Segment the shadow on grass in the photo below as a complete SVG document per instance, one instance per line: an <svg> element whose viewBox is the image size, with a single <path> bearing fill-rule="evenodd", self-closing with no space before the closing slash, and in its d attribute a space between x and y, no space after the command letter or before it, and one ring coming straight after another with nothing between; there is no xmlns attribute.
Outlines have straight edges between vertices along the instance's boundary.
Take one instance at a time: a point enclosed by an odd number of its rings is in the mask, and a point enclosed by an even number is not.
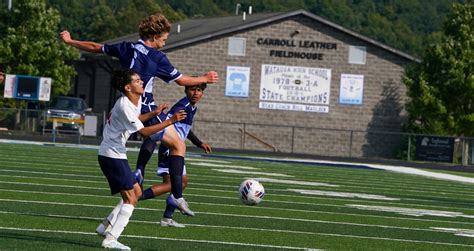
<svg viewBox="0 0 474 251"><path fill-rule="evenodd" d="M2 244L2 248L10 249L33 250L81 250L94 248L95 249L102 249L100 240L94 241L90 237L91 241L84 239L84 236L80 236L81 240L75 240L65 237L61 237L58 235L73 235L66 233L44 233L20 231L9 232L12 230L0 230L1 233L0 238ZM51 235L53 234L56 236L45 236L45 234ZM11 240L12 241L4 242L7 240ZM76 237L71 238L78 238L78 236L74 236ZM96 236L89 236L92 237Z"/></svg>

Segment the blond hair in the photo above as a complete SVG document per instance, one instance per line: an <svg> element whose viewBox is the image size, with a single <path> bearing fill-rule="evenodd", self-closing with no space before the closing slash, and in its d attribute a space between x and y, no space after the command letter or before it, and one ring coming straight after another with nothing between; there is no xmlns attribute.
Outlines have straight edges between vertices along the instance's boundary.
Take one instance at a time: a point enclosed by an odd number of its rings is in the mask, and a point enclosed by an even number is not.
<svg viewBox="0 0 474 251"><path fill-rule="evenodd" d="M157 15L152 15L145 19L140 22L139 27L139 35L141 39L146 40L153 38L156 35L161 35L164 33L170 33L171 28L171 24L165 16L161 14L155 14Z"/></svg>

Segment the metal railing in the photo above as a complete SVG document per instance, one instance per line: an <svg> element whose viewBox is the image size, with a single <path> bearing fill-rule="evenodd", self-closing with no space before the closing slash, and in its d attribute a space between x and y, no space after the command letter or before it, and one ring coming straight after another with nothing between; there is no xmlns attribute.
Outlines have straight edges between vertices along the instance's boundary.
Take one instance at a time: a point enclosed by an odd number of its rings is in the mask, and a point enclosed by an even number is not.
<svg viewBox="0 0 474 251"><path fill-rule="evenodd" d="M224 149L262 151L334 157L366 158L404 160L411 161L415 160L415 137L420 136L439 136L386 131L370 131L337 129L299 126L291 126L271 124L200 120L196 119L193 125L193 130L197 136L214 147ZM100 114L94 113L89 114L96 117L95 129L97 133L93 136L85 136L83 132L65 129L58 126L52 127L44 110L10 109L0 107L0 138L5 137L22 139L39 137L39 140L56 142L66 141L77 143L99 144L101 139L105 113ZM464 160L472 165L474 154L474 137L451 137L455 140L453 162L459 164ZM85 124L88 122L56 120L56 123L80 122Z"/></svg>

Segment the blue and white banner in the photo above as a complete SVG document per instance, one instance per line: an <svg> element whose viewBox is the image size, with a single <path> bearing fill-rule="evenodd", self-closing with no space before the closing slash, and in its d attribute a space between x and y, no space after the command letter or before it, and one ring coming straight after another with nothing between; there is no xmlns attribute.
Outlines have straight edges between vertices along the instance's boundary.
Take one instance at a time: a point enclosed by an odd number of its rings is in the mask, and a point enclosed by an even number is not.
<svg viewBox="0 0 474 251"><path fill-rule="evenodd" d="M339 103L343 104L360 105L362 104L363 98L364 75L341 74L340 86L340 90Z"/></svg>
<svg viewBox="0 0 474 251"><path fill-rule="evenodd" d="M227 73L225 91L225 96L242 97L248 97L249 95L250 67L231 66L227 66Z"/></svg>

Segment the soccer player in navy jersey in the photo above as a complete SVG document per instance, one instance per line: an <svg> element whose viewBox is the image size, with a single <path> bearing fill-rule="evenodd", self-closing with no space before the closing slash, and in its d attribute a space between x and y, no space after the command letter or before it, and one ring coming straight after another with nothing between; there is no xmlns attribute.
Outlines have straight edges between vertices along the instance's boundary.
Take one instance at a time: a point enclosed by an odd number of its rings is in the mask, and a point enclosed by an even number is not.
<svg viewBox="0 0 474 251"><path fill-rule="evenodd" d="M196 86L187 86L185 89L186 96L181 99L175 104L173 106L168 113L168 117L174 116L175 113L184 110L186 113L186 118L174 124L174 126L183 142L186 138L190 139L195 145L203 149L206 153L210 153L212 150L209 145L200 141L191 131L193 120L198 108L197 109L197 104L201 99L208 84L204 83ZM170 177L169 173L170 161L170 151L164 144L160 144L159 151L159 158L157 175L163 177L163 183L154 185L144 191L141 200L147 200L171 191ZM172 194L168 198L165 212L160 222L161 226L180 227L184 227L184 225L176 222L171 218L177 206L173 201ZM183 171L183 191L186 186L188 178L187 177L186 169L184 166Z"/></svg>
<svg viewBox="0 0 474 251"><path fill-rule="evenodd" d="M124 68L131 68L138 72L144 83L145 92L142 96L142 113L154 111L156 108L153 97L153 80L155 76L169 83L173 81L182 86L191 86L198 85L202 83L216 83L218 80L218 74L214 71L210 71L201 76L195 77L183 75L176 69L172 65L165 54L158 50L164 46L171 29L171 25L165 16L159 14L150 16L141 22L139 26L139 34L141 39L136 43L126 42L111 45L105 44L103 45L95 42L74 40L68 31L61 32L60 35L64 43L82 50L93 53L103 53L118 58ZM180 138L174 127L170 127L154 136L145 139L141 147L137 163L138 174L143 175L145 166L156 148L156 141L160 140L164 144L170 149L170 173L172 193L181 210L186 212L187 215L193 216L194 214L188 207L186 202L182 196L182 171L184 167L184 159L186 148L185 144ZM165 118L157 116L144 123L144 125L152 125L160 122Z"/></svg>
<svg viewBox="0 0 474 251"><path fill-rule="evenodd" d="M111 85L123 94L116 102L109 115L103 131L103 139L100 145L98 155L98 161L101 169L109 184L110 190L112 195L119 193L123 197L105 220L108 224L102 224L96 229L97 233L105 237L102 243L102 247L123 250L130 250L130 248L117 241L126 226L142 193L139 185L136 181L127 161L126 148L126 142L131 134L137 132L146 137L160 131L176 122L185 118L187 114L182 110L177 112L169 119L163 122L145 128L142 122L154 117L158 111L154 111L145 114L141 114L141 104L140 100L143 93L143 83L137 73L131 69L124 69L113 74Z"/></svg>

